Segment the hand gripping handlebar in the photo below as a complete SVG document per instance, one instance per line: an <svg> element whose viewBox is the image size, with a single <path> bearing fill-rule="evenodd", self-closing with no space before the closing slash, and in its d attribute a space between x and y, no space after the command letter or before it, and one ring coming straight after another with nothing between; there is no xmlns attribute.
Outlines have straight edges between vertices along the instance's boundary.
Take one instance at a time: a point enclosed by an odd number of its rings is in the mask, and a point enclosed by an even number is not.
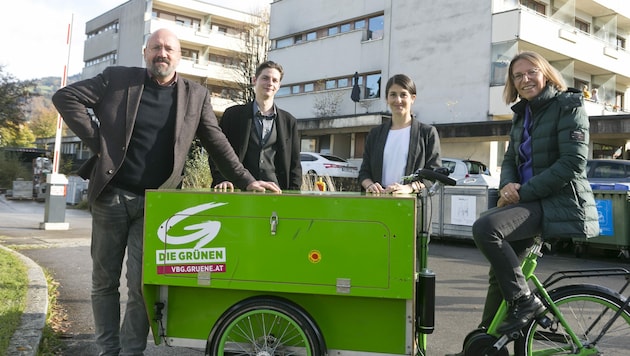
<svg viewBox="0 0 630 356"><path fill-rule="evenodd" d="M410 176L408 176L410 182L422 180L423 179L431 181L438 181L443 184L452 186L456 185L456 181L448 176L449 172L448 168L441 167L433 170L424 168L419 169L414 173Z"/></svg>

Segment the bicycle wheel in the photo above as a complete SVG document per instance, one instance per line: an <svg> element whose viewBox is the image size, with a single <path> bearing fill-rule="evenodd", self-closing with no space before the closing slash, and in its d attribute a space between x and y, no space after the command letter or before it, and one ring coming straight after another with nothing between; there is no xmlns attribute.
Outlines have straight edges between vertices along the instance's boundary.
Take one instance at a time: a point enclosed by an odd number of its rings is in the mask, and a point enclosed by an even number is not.
<svg viewBox="0 0 630 356"><path fill-rule="evenodd" d="M628 355L630 348L630 308L627 306L616 319L612 320L616 312L620 310L625 299L617 293L607 288L593 285L563 286L551 291L549 295L561 312L571 330L575 333L582 344L592 352L584 354L593 355L621 356ZM515 341L515 354L531 356L540 355L562 355L575 354L579 346L574 343L563 326L558 322L558 318L548 311L546 315L552 320L552 327L544 329L534 321L523 329L524 336Z"/></svg>
<svg viewBox="0 0 630 356"><path fill-rule="evenodd" d="M206 355L263 355L267 356L278 355L314 356L325 355L327 351L321 332L307 312L288 300L269 296L259 296L250 298L237 303L225 312L219 319L211 332L206 350Z"/></svg>

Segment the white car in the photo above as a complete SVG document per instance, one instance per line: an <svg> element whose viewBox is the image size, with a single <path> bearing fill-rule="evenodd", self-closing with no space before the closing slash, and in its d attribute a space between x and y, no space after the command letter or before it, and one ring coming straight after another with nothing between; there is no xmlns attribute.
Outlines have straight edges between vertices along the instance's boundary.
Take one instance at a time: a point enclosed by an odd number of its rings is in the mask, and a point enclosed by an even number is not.
<svg viewBox="0 0 630 356"><path fill-rule="evenodd" d="M301 165L303 174L311 174L321 176L356 178L358 177L359 168L351 164L347 160L333 155L313 153L311 152L301 152L300 155Z"/></svg>
<svg viewBox="0 0 630 356"><path fill-rule="evenodd" d="M449 177L456 180L458 185L466 185L487 186L490 188L498 188L499 184L499 178L491 175L486 165L478 161L463 159L445 158L441 158L442 162L442 166L449 169Z"/></svg>

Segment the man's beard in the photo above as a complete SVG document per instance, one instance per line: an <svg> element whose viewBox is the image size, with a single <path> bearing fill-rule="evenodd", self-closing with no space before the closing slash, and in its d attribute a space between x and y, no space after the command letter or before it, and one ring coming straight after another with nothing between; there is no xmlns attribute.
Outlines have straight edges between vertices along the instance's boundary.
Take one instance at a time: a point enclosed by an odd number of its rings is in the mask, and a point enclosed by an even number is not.
<svg viewBox="0 0 630 356"><path fill-rule="evenodd" d="M174 69L170 66L170 62L168 59L164 58L156 58L152 63L151 70L152 74L157 77L164 78L168 76L173 73ZM167 65L168 66L164 69L157 65L159 63L163 63Z"/></svg>

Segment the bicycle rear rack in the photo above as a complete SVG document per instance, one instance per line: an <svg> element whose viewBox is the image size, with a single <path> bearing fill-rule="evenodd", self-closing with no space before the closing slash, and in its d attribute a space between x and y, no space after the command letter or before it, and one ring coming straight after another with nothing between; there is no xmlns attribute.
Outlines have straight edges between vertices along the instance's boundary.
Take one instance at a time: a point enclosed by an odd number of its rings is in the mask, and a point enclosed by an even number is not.
<svg viewBox="0 0 630 356"><path fill-rule="evenodd" d="M600 277L619 276L623 276L626 281L619 291L619 294L623 295L623 293L630 284L630 271L624 268L610 268L588 269L572 270L558 271L553 273L546 279L542 283L545 288L546 289L551 286L562 280L568 279Z"/></svg>

